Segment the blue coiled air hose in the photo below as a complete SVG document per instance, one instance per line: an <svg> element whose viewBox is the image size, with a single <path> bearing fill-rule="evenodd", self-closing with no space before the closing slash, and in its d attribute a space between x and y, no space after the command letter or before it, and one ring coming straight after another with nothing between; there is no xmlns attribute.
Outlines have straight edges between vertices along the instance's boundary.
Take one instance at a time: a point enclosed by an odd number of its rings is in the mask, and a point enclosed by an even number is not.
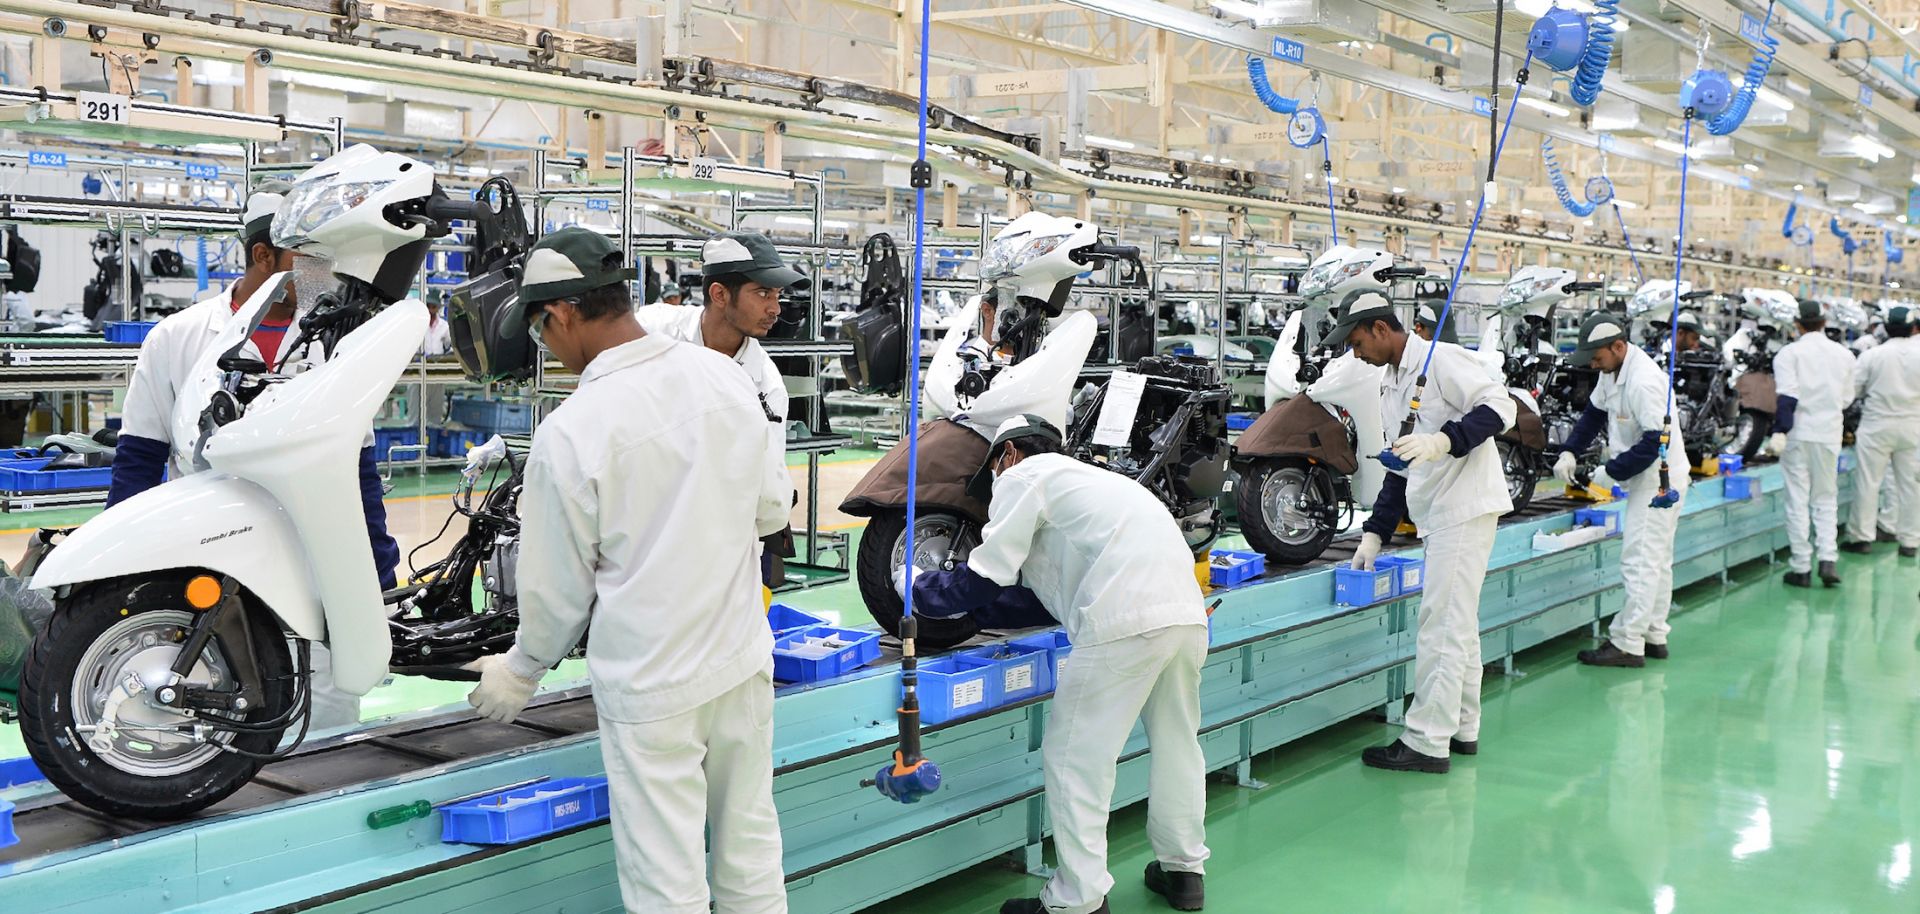
<svg viewBox="0 0 1920 914"><path fill-rule="evenodd" d="M1266 72L1265 59L1257 55L1248 55L1247 66L1250 83L1257 97L1271 110L1277 113L1290 115L1296 112L1300 106L1299 100L1281 94L1271 86Z"/></svg>
<svg viewBox="0 0 1920 914"><path fill-rule="evenodd" d="M1745 72L1743 83L1724 110L1713 116L1707 123L1709 131L1714 136L1730 135L1742 124L1767 76L1780 42L1767 31L1774 9L1774 3L1770 0L1761 24L1760 45Z"/></svg>
<svg viewBox="0 0 1920 914"><path fill-rule="evenodd" d="M1555 71L1564 72L1571 71L1569 94L1581 106L1591 106L1599 95L1615 42L1619 0L1596 0L1594 13L1586 16L1564 8L1553 8L1535 22L1528 35L1528 51Z"/></svg>
<svg viewBox="0 0 1920 914"><path fill-rule="evenodd" d="M1581 106L1590 106L1595 102L1602 88L1602 81L1610 59L1615 41L1614 21L1618 13L1619 0L1596 0L1596 12L1588 17L1588 38L1572 81L1570 96Z"/></svg>
<svg viewBox="0 0 1920 914"><path fill-rule="evenodd" d="M1841 240L1843 244L1843 252L1850 257L1858 250L1858 244L1849 231L1842 228L1836 217L1830 217L1829 224L1830 233Z"/></svg>
<svg viewBox="0 0 1920 914"><path fill-rule="evenodd" d="M1558 161L1551 139L1542 137L1541 146L1542 159L1555 193L1565 209L1574 215L1582 217L1590 216L1603 201L1589 197L1585 200L1576 199L1567 183L1566 178ZM1607 181L1603 176L1599 181ZM1608 182L1608 191L1612 187Z"/></svg>

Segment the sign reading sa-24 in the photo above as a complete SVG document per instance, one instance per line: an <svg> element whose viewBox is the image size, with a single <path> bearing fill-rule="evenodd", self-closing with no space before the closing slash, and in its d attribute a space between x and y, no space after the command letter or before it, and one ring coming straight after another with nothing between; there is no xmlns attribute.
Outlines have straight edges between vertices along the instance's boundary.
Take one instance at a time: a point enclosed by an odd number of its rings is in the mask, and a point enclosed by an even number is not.
<svg viewBox="0 0 1920 914"><path fill-rule="evenodd" d="M1273 40L1272 56L1277 59L1297 64L1303 64L1305 46L1301 43L1276 35Z"/></svg>
<svg viewBox="0 0 1920 914"><path fill-rule="evenodd" d="M37 151L29 151L29 165L58 168L67 168L67 154L63 152Z"/></svg>

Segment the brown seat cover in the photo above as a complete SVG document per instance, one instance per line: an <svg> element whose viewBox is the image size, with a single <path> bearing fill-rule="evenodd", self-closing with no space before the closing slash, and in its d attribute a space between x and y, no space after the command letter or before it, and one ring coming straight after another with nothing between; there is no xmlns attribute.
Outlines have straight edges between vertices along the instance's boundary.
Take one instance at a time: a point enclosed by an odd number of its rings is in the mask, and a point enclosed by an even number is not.
<svg viewBox="0 0 1920 914"><path fill-rule="evenodd" d="M1239 436L1234 448L1235 457L1303 456L1320 461L1338 474L1351 474L1358 469L1358 461L1349 443L1345 425L1322 405L1303 394L1289 399L1267 411Z"/></svg>
<svg viewBox="0 0 1920 914"><path fill-rule="evenodd" d="M944 508L958 512L976 522L986 523L988 505L965 494L967 482L985 461L990 441L968 428L946 419L937 419L921 425L918 448L917 497L918 505ZM907 445L903 441L889 450L850 491L838 510L851 516L871 517L883 511L905 508L907 496Z"/></svg>
<svg viewBox="0 0 1920 914"><path fill-rule="evenodd" d="M1519 398L1510 394L1516 407L1516 420L1513 428L1503 432L1497 437L1502 440L1517 443L1524 447L1538 451L1544 450L1547 445L1547 439L1542 418Z"/></svg>
<svg viewBox="0 0 1920 914"><path fill-rule="evenodd" d="M1746 371L1738 380L1735 385L1741 407L1760 411L1770 414L1777 409L1777 388L1774 376L1770 372Z"/></svg>

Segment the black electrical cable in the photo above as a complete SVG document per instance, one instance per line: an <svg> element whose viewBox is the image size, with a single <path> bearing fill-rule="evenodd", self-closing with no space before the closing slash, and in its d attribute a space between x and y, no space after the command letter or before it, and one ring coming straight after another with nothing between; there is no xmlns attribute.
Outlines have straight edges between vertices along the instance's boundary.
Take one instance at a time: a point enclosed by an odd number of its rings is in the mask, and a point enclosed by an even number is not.
<svg viewBox="0 0 1920 914"><path fill-rule="evenodd" d="M1499 117L1499 96L1501 56L1503 52L1504 0L1497 0L1495 13L1492 61L1492 71L1490 84L1489 139L1489 160L1486 181L1493 182L1501 133Z"/></svg>

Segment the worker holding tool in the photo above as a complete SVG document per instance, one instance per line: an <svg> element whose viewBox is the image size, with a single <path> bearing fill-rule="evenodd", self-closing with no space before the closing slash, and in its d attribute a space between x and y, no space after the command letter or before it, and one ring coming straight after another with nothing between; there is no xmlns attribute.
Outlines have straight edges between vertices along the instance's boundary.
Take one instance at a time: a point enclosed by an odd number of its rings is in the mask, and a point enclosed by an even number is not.
<svg viewBox="0 0 1920 914"><path fill-rule="evenodd" d="M1677 500L1669 507L1653 506L1662 486L1656 466L1660 458L1662 428L1669 429L1668 453L1685 454L1685 444L1678 422L1668 423L1669 376L1644 349L1631 343L1626 317L1610 312L1592 312L1583 320L1570 362L1577 367L1592 367L1600 372L1588 405L1565 441L1553 447L1560 452L1553 467L1556 479L1578 487L1576 454L1585 452L1603 426L1607 432L1609 459L1595 471L1590 484L1608 492L1617 485L1626 491L1622 523L1623 538L1621 558L1625 603L1612 622L1608 640L1597 649L1580 651L1580 663L1614 667L1643 667L1647 658L1667 660L1672 587L1673 545L1689 475L1684 471L1668 474Z"/></svg>
<svg viewBox="0 0 1920 914"><path fill-rule="evenodd" d="M1880 494L1890 470L1893 516L1886 525L1896 532L1901 557L1920 555L1920 337L1915 336L1914 312L1906 306L1897 306L1888 310L1883 324L1888 340L1858 356L1855 390L1863 400L1861 422L1856 433L1857 477L1849 527L1850 540L1840 550L1868 554L1880 527Z"/></svg>
<svg viewBox="0 0 1920 914"><path fill-rule="evenodd" d="M756 580L756 540L787 523L791 479L766 461L766 419L753 386L735 363L716 353L646 332L634 315L627 283L635 276L615 242L577 226L546 235L527 254L520 289L530 334L581 379L577 389L538 426L526 465L519 507L523 525L518 566L520 621L515 647L470 664L482 677L468 699L484 717L510 723L529 702L542 676L591 632L587 662L610 790L615 856L625 909L650 914L706 914L709 910L707 835L711 830L711 910L727 914L785 912L781 838L772 797L772 646ZM755 281L774 288L794 281L793 272L772 264L754 270Z"/></svg>
<svg viewBox="0 0 1920 914"><path fill-rule="evenodd" d="M194 466L173 460L173 419L178 393L192 382L196 368L236 312L276 274L294 270L295 279L282 300L270 306L242 347L241 355L277 369L285 355L280 351L301 312L303 279L311 276L325 282L331 276L327 261L275 247L271 237L271 225L290 187L283 182L262 182L246 199L240 239L246 266L242 274L223 290L159 321L144 339L127 389L106 505L110 507L151 488L193 472ZM375 462L370 437L359 458L359 479L367 535L383 590L395 587L400 550L387 530L383 487ZM360 722L361 698L332 687L331 655L324 645L315 642L310 660L313 672L310 726L317 731L352 725Z"/></svg>
<svg viewBox="0 0 1920 914"><path fill-rule="evenodd" d="M1361 761L1374 768L1435 773L1449 772L1451 754L1476 755L1480 718L1481 658L1478 606L1499 517L1513 509L1500 459L1491 439L1517 421L1515 401L1464 348L1448 342L1429 342L1407 332L1387 298L1371 291L1351 295L1324 345L1349 348L1364 363L1387 367L1381 386L1381 419L1390 428L1414 416L1413 431L1394 440L1390 449L1405 469L1389 468L1351 566L1369 571L1403 516L1413 519L1425 544L1426 578L1418 613L1413 704L1406 715L1403 735L1390 745L1365 749Z"/></svg>
<svg viewBox="0 0 1920 914"><path fill-rule="evenodd" d="M1795 587L1810 587L1816 547L1819 576L1825 587L1837 586L1841 581L1837 568L1837 464L1844 431L1843 412L1855 397L1856 356L1824 333L1825 319L1819 302L1803 298L1797 322L1801 335L1782 349L1773 362L1778 401L1768 450L1780 457L1784 480L1790 558L1785 583Z"/></svg>
<svg viewBox="0 0 1920 914"><path fill-rule="evenodd" d="M916 615L949 618L991 607L1005 590L1023 583L1062 624L1074 649L1062 668L1043 737L1046 789L1059 867L1038 897L1008 900L1001 914L1084 914L1108 911L1107 826L1119 757L1136 721L1143 720L1152 751L1147 832L1157 859L1146 868L1145 884L1179 911L1202 909L1206 763L1198 741L1200 672L1208 647L1207 620L1188 547L1177 524L1149 491L1130 479L1060 454L1062 433L1042 417L1023 414L1002 423L968 491L991 501L981 543L954 570L917 573L913 583Z"/></svg>

